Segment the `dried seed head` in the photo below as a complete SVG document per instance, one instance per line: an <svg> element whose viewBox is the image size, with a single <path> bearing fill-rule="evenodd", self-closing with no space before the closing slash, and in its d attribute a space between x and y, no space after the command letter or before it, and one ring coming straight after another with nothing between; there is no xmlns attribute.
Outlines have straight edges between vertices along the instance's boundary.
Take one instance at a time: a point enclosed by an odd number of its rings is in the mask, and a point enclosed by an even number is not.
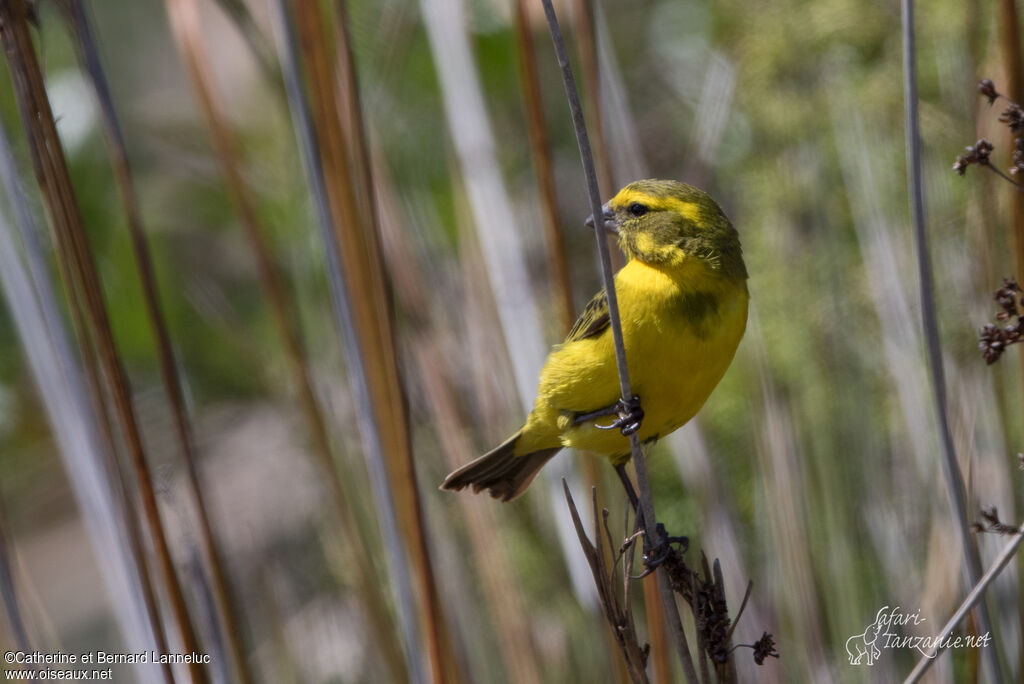
<svg viewBox="0 0 1024 684"><path fill-rule="evenodd" d="M985 325L979 332L979 349L988 364L992 364L1000 358L1008 346L1022 341L1022 333L1024 333L1024 319L1019 308L1024 302L1020 300L1021 288L1014 279L1005 278L1002 286L993 295L1001 310L996 313L996 321L1010 323L1004 327L990 324Z"/></svg>
<svg viewBox="0 0 1024 684"><path fill-rule="evenodd" d="M998 91L996 90L993 81L987 78L982 80L978 84L978 89L979 93L987 98L990 105L995 101L999 95Z"/></svg>
<svg viewBox="0 0 1024 684"><path fill-rule="evenodd" d="M968 166L973 164L986 165L990 164L990 156L994 148L992 144L987 139L981 138L972 146L965 148L965 154L959 156L956 160L953 166L953 170L957 171L960 175L964 175Z"/></svg>
<svg viewBox="0 0 1024 684"><path fill-rule="evenodd" d="M772 635L766 632L764 632L762 637L753 644L753 656L756 664L761 665L767 657L779 658L780 656L775 647L775 643Z"/></svg>
<svg viewBox="0 0 1024 684"><path fill-rule="evenodd" d="M1024 112L1018 104L1012 102L1001 115L999 121L1006 124L1014 133L1019 133L1024 125Z"/></svg>

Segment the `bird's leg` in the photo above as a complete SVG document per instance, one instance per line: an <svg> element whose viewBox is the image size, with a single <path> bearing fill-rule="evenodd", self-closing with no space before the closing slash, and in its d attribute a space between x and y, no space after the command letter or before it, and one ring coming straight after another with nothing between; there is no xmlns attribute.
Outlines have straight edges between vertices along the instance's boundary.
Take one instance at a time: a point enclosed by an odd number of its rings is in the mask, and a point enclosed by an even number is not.
<svg viewBox="0 0 1024 684"><path fill-rule="evenodd" d="M623 435L628 436L638 431L644 415L639 396L633 395L629 401L620 399L614 404L595 411L576 415L573 421L573 425L578 425L593 419L606 416L616 416L615 420L607 425L599 425L595 423L596 428L605 430L620 429Z"/></svg>
<svg viewBox="0 0 1024 684"><path fill-rule="evenodd" d="M618 464L614 466L616 472L622 483L637 518L642 518L643 516L637 495L635 491L632 483L626 471L625 464Z"/></svg>
<svg viewBox="0 0 1024 684"><path fill-rule="evenodd" d="M655 527L659 544L652 548L649 534L644 534L643 541L644 547L642 557L643 562L646 569L637 579L644 577L655 571L658 566L668 559L672 552L672 544L681 544L683 554L688 548L688 538L684 536L668 536L666 529L662 523L656 523ZM622 483L628 498L638 520L643 520L643 513L635 490L625 468L625 464L614 465L616 472ZM642 524L643 530L647 529L646 524Z"/></svg>

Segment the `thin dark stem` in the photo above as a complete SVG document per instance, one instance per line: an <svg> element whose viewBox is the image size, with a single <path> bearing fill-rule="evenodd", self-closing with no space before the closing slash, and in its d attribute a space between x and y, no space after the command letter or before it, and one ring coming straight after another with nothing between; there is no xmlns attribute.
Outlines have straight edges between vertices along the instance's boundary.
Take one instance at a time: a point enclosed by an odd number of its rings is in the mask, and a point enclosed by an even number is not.
<svg viewBox="0 0 1024 684"><path fill-rule="evenodd" d="M731 638L741 618L752 592L753 585L753 581L749 581L743 599L727 635L727 640Z"/></svg>
<svg viewBox="0 0 1024 684"><path fill-rule="evenodd" d="M102 113L114 175L123 201L136 263L143 292L143 299L154 335L161 374L187 470L188 482L197 506L199 536L210 567L213 593L220 614L218 622L225 635L240 683L252 682L252 677L245 659L237 608L230 593L224 559L216 543L209 511L208 498L200 477L194 432L187 415L181 379L175 362L168 324L161 308L152 255L143 225L141 212L128 158L127 148L88 17L81 0L68 0L65 4L69 23L76 37L80 59L93 84Z"/></svg>
<svg viewBox="0 0 1024 684"><path fill-rule="evenodd" d="M545 126L540 84L532 28L527 15L527 0L515 0L514 5L515 26L520 67L520 83L526 116L527 130L543 221L547 249L549 276L556 292L559 308L566 331L572 328L575 318L570 273L558 214L552 155ZM586 464L594 463L594 459L587 459Z"/></svg>
<svg viewBox="0 0 1024 684"><path fill-rule="evenodd" d="M350 278L359 275L351 256L360 245L366 258L362 260L366 268L360 281L351 278L350 287L361 293L359 299L373 301L377 310L364 317L355 330L368 339L363 348L376 352L367 358L377 369L369 386L382 406L377 413L378 429L382 434L385 455L392 468L391 482L408 547L421 602L424 641L434 681L454 681L457 677L451 637L447 631L441 598L430 553L424 505L416 479L408 412L395 342L395 313L392 302L391 284L386 277L380 242L381 230L355 60L349 33L346 0L336 0L337 67L341 89L337 96L331 82L328 55L323 30L318 26L320 15L309 3L298 15L300 32L317 38L304 40L306 61L317 96L313 122L322 132L321 161L333 168L328 198L335 196L333 208L341 260ZM331 130L338 132L337 120L339 112L347 125L340 127L342 135L331 135ZM345 158L353 159L355 168L350 170Z"/></svg>
<svg viewBox="0 0 1024 684"><path fill-rule="evenodd" d="M565 44L551 0L542 0L548 24L562 76L575 130L587 185L606 294L617 365L621 394L624 401L632 396L609 249L605 238L599 187L581 105ZM659 570L659 591L687 681L695 683L699 681L689 652L675 600L669 581L666 568L662 565ZM661 541L657 526L641 445L637 433L630 435L631 456L636 470L646 537L652 548L657 548Z"/></svg>
<svg viewBox="0 0 1024 684"><path fill-rule="evenodd" d="M963 479L957 460L948 419L946 389L939 338L932 272L925 221L925 210L921 169L921 154L919 137L913 0L903 0L902 7L906 138L911 211L911 216L914 227L920 285L920 296L924 331L936 414L939 426L942 451L942 465L955 524L964 554L964 576L967 587L976 586L981 575L981 565L977 547L969 531L966 509L966 497ZM1001 682L1001 674L995 648L982 650L988 682ZM977 605L978 628L980 633L988 633L992 625L984 601Z"/></svg>
<svg viewBox="0 0 1024 684"><path fill-rule="evenodd" d="M634 512L640 513L640 506L639 501L625 468L625 464L619 464L614 467L619 478L622 483Z"/></svg>
<svg viewBox="0 0 1024 684"><path fill-rule="evenodd" d="M25 652L31 652L30 642L21 611L16 588L13 567L13 560L7 535L3 508L0 505L0 600L5 606L8 619L14 638L16 647Z"/></svg>
<svg viewBox="0 0 1024 684"><path fill-rule="evenodd" d="M97 447L96 454L102 456L99 462L110 474L110 487L114 493L109 500L118 517L123 519L128 543L128 554L134 566L130 571L137 577L147 620L153 632L154 645L162 652L167 652L167 644L163 622L160 617L148 561L143 550L139 520L129 502L129 490L123 471L117 463L111 419L104 402L99 368L86 325L83 307L72 286L68 285L70 317L73 329L79 334L82 347L81 359L97 430L97 439L102 440L103 447ZM0 125L0 180L14 215L25 248L29 277L38 292L40 301L50 305L41 307L47 332L62 357L70 360L71 355L62 322L56 316L56 296L52 290L42 256L43 251L37 234L38 228L19 183L15 163L7 135ZM58 264L64 283L73 283L70 266L60 258ZM76 381L66 374L66 382L80 391L71 390L72 395L79 395L76 400L89 404ZM169 664L163 664L161 668L166 684L173 684L173 674Z"/></svg>
<svg viewBox="0 0 1024 684"><path fill-rule="evenodd" d="M1019 192L1024 192L1024 186L1011 178L1011 177L1003 172L997 167L990 163L982 165L984 166L1011 184Z"/></svg>
<svg viewBox="0 0 1024 684"><path fill-rule="evenodd" d="M1024 527L1016 531L1013 539L1007 544L982 578L972 589L953 615L941 629L937 632L935 641L940 646L923 656L906 680L904 684L912 684L920 679L935 661L937 655L943 651L948 645L948 641L942 638L951 632L966 616L971 609L982 602L985 591L1016 554L1017 550L1024 538Z"/></svg>
<svg viewBox="0 0 1024 684"><path fill-rule="evenodd" d="M298 42L292 16L284 0L275 0L271 5L274 12L278 47L289 106L321 237L325 247L326 269L336 328L344 343L350 383L355 400L357 427L367 455L366 460L388 561L398 620L399 634L407 671L403 673L413 683L427 680L422 665L422 637L413 608L415 604L411 580L405 559L394 505L384 468L383 446L375 427L375 418L362 345L355 327L354 303L342 271L341 253L334 230L334 219L328 196L327 180L321 162L320 143L303 86L298 55ZM350 508L346 498L340 495L340 482L337 499L343 524L348 520L344 512ZM368 585L370 599L378 601L377 593ZM384 615L370 616L380 624ZM385 625L379 624L376 629L383 633ZM373 576L362 572L367 581ZM390 661L389 666L401 665Z"/></svg>
<svg viewBox="0 0 1024 684"><path fill-rule="evenodd" d="M90 330L121 424L165 588L186 651L199 649L160 513L127 375L116 344L94 256L91 250L50 105L28 24L29 9L23 0L0 2L0 33L14 80L18 103L29 140L34 170L43 195L58 248L59 260L66 262L66 286L72 299L80 291ZM208 679L205 671L194 663L187 668L193 682L204 682Z"/></svg>

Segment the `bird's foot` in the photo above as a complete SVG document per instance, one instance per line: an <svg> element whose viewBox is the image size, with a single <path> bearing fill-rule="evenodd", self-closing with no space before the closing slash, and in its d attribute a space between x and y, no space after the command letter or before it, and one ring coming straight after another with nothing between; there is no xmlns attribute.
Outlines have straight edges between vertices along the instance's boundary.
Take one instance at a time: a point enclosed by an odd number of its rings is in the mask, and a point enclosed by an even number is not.
<svg viewBox="0 0 1024 684"><path fill-rule="evenodd" d="M645 577L653 572L676 552L672 545L676 544L680 546L679 553L685 553L688 548L689 542L688 538L684 536L668 536L663 523L657 523L656 527L659 543L655 546L651 547L646 544L642 557L645 571L635 578L639 579Z"/></svg>
<svg viewBox="0 0 1024 684"><path fill-rule="evenodd" d="M641 406L639 395L633 395L629 401L620 399L613 405L590 413L578 415L574 421L577 425L588 420L599 417L615 415L616 419L607 425L594 424L596 428L604 430L620 429L623 435L628 436L638 431L644 416L644 412Z"/></svg>

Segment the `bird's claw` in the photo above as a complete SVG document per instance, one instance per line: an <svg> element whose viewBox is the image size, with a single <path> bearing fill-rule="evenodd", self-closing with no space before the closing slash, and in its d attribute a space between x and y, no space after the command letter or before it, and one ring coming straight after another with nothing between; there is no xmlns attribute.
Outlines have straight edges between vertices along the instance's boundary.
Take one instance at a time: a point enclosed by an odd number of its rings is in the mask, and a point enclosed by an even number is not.
<svg viewBox="0 0 1024 684"><path fill-rule="evenodd" d="M641 558L645 568L641 574L634 577L634 579L641 579L651 574L672 555L675 550L672 545L677 544L681 546L681 552L685 553L688 548L689 540L684 536L668 536L663 523L658 523L656 527L660 541L658 545L652 548L645 548Z"/></svg>
<svg viewBox="0 0 1024 684"><path fill-rule="evenodd" d="M630 400L619 399L614 406L614 414L618 417L608 425L600 425L595 423L595 427L603 430L620 429L624 436L628 436L636 433L639 429L644 416L644 412L641 406L639 396L633 395Z"/></svg>

